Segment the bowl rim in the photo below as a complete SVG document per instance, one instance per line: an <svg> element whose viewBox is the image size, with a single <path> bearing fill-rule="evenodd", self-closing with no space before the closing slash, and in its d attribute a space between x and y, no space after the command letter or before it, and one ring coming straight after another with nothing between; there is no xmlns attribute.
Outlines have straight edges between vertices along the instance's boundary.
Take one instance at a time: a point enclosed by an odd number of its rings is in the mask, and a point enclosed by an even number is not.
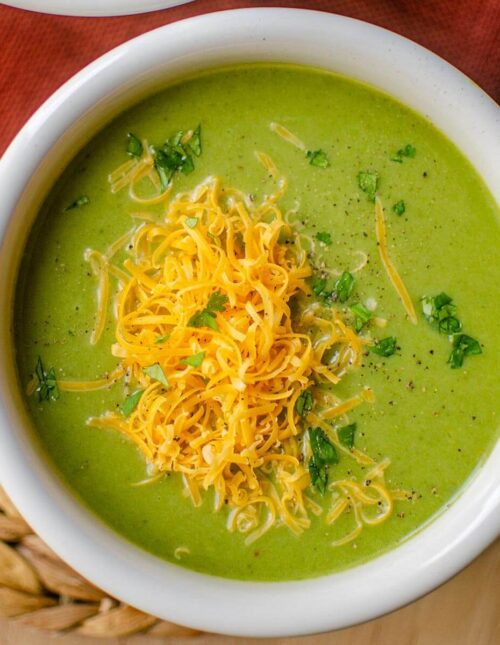
<svg viewBox="0 0 500 645"><path fill-rule="evenodd" d="M174 7L192 2L194 0L4 0L3 4L16 8L27 10L33 12L68 16L91 17L107 17L146 13Z"/></svg>
<svg viewBox="0 0 500 645"><path fill-rule="evenodd" d="M34 529L71 566L108 593L148 613L205 631L250 637L302 635L346 627L381 615L407 604L445 581L478 555L500 532L500 446L499 442L457 499L448 501L448 509L410 539L386 553L354 568L318 578L289 582L248 582L208 576L168 563L137 548L96 519L62 486L58 477L47 468L25 431L25 419L13 402L18 387L8 380L7 367L0 370L0 470L3 486ZM138 37L105 54L68 81L31 118L11 144L0 163L0 184L6 188L0 209L0 270L7 254L8 229L21 196L47 154L74 123L88 119L91 110L110 93L123 87L164 58L162 70L222 60L231 52L233 62L255 61L294 62L341 71L330 61L342 59L342 69L356 79L367 73L363 52L370 51L372 66L368 74L372 84L401 100L401 92L410 97L405 103L437 124L468 156L494 195L500 198L500 169L499 158L500 118L496 104L460 72L423 48L382 28L338 15L299 9L258 8L233 10L199 16L164 26ZM5 321L0 323L0 344L10 332ZM34 150L27 162L25 149Z"/></svg>

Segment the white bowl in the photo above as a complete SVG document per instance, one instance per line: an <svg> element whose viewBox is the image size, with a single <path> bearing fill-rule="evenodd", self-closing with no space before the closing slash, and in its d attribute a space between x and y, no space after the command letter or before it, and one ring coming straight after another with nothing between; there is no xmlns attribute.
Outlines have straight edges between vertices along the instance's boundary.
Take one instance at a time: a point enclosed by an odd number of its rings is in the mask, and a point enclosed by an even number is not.
<svg viewBox="0 0 500 645"><path fill-rule="evenodd" d="M191 2L193 0L4 0L3 4L22 9L37 12L70 16L87 16L99 17L123 15L151 12Z"/></svg>
<svg viewBox="0 0 500 645"><path fill-rule="evenodd" d="M196 573L163 561L135 547L99 521L65 489L37 448L16 382L11 331L10 305L20 253L27 231L50 184L80 146L117 113L167 82L195 71L224 64L263 61L296 63L329 69L375 85L426 116L462 149L495 195L500 198L499 113L493 101L462 74L428 51L388 31L351 19L323 13L284 9L249 9L212 14L177 23L136 38L105 55L71 79L44 104L20 132L0 163L0 240L0 354L4 359L0 374L0 475L2 483L30 524L55 551L79 572L114 596L154 615L204 630L244 636L276 636L305 634L341 628L379 616L411 601L444 581L474 559L500 532L500 444L494 450L463 491L440 516L399 547L367 563L340 573L304 581L277 583L257 583L223 579Z"/></svg>

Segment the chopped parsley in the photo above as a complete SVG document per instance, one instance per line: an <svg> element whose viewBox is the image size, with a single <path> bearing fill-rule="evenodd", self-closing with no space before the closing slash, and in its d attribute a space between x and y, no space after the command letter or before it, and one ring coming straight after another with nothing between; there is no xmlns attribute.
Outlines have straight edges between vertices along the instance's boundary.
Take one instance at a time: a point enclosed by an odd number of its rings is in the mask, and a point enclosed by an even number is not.
<svg viewBox="0 0 500 645"><path fill-rule="evenodd" d="M349 448L354 448L354 441L356 429L356 423L353 423L339 428L337 432L339 440L343 445Z"/></svg>
<svg viewBox="0 0 500 645"><path fill-rule="evenodd" d="M47 401L56 401L59 397L59 391L56 378L55 369L51 367L47 372L45 370L40 356L38 358L35 370L35 375L38 381L38 385L35 391L38 393L38 402Z"/></svg>
<svg viewBox="0 0 500 645"><path fill-rule="evenodd" d="M318 241L328 246L332 245L332 241L331 234L327 232L317 232L315 236Z"/></svg>
<svg viewBox="0 0 500 645"><path fill-rule="evenodd" d="M170 333L165 335L160 336L155 339L155 344L161 344L167 341L170 337Z"/></svg>
<svg viewBox="0 0 500 645"><path fill-rule="evenodd" d="M144 392L144 390L137 390L126 398L124 402L121 407L121 410L124 416L128 417L135 409L137 407L138 403Z"/></svg>
<svg viewBox="0 0 500 645"><path fill-rule="evenodd" d="M311 392L308 390L303 390L297 399L295 405L295 409L301 418L305 418L312 409L313 405L313 400Z"/></svg>
<svg viewBox="0 0 500 645"><path fill-rule="evenodd" d="M81 195L81 196L67 206L65 207L64 211L67 211L82 207L90 203L90 198L86 195Z"/></svg>
<svg viewBox="0 0 500 645"><path fill-rule="evenodd" d="M311 457L308 463L309 474L311 479L311 483L323 496L325 493L327 488L328 478L328 468L326 465L318 463L314 457Z"/></svg>
<svg viewBox="0 0 500 645"><path fill-rule="evenodd" d="M398 163L402 163L404 158L414 158L416 155L416 148L412 144L408 144L403 148L398 150L392 158L391 156L391 160Z"/></svg>
<svg viewBox="0 0 500 645"><path fill-rule="evenodd" d="M374 202L378 186L379 177L377 171L360 171L358 174L358 185L361 190L366 193L370 201Z"/></svg>
<svg viewBox="0 0 500 645"><path fill-rule="evenodd" d="M190 139L188 140L187 144L189 148L194 155L198 157L202 154L201 135L201 125L198 125L196 129L194 130L192 135Z"/></svg>
<svg viewBox="0 0 500 645"><path fill-rule="evenodd" d="M187 357L181 360L181 363L188 365L195 368L200 367L205 357L205 352L203 351L188 357Z"/></svg>
<svg viewBox="0 0 500 645"><path fill-rule="evenodd" d="M320 296L324 291L326 287L327 283L327 279L318 275L314 275L309 279L309 283L314 294Z"/></svg>
<svg viewBox="0 0 500 645"><path fill-rule="evenodd" d="M427 321L441 333L447 335L452 342L452 349L448 358L448 362L453 370L461 367L466 356L473 355L477 355L482 353L481 345L478 341L468 335L459 333L462 328L462 324L456 315L456 308L453 303L452 298L443 292L435 296L425 296L421 299L423 314Z"/></svg>
<svg viewBox="0 0 500 645"><path fill-rule="evenodd" d="M318 428L309 428L308 431L310 444L312 455L308 465L312 485L316 487L322 495L326 492L328 480L328 466L338 464L339 458L336 449L322 429Z"/></svg>
<svg viewBox="0 0 500 645"><path fill-rule="evenodd" d="M421 299L422 305L422 310L425 318L432 326L437 327L440 332L447 335L457 334L463 326L456 316L456 307L452 302L452 298L443 292L435 296L425 296Z"/></svg>
<svg viewBox="0 0 500 645"><path fill-rule="evenodd" d="M216 290L210 297L206 307L201 311L193 315L188 322L188 326L197 327L208 327L218 332L218 326L216 320L216 313L225 311L225 306L228 301L228 297L224 295L220 292Z"/></svg>
<svg viewBox="0 0 500 645"><path fill-rule="evenodd" d="M377 341L375 345L370 347L371 352L384 357L390 357L395 353L396 349L397 342L396 338L391 336Z"/></svg>
<svg viewBox="0 0 500 645"><path fill-rule="evenodd" d="M158 174L160 181L162 190L166 190L175 172L181 172L186 175L191 173L195 167L192 155L199 156L201 153L201 126L198 126L190 138L186 143L181 143L184 136L184 131L179 131L159 148L151 146L151 152L153 156L155 168Z"/></svg>
<svg viewBox="0 0 500 645"><path fill-rule="evenodd" d="M355 316L355 328L358 333L362 328L372 319L372 314L362 303L358 303L351 306L351 310Z"/></svg>
<svg viewBox="0 0 500 645"><path fill-rule="evenodd" d="M143 145L139 138L135 135L130 132L127 135L127 152L130 156L138 158L142 156L143 152Z"/></svg>
<svg viewBox="0 0 500 645"><path fill-rule="evenodd" d="M400 200L392 206L392 210L396 215L400 216L404 214L406 210L405 202L402 200Z"/></svg>
<svg viewBox="0 0 500 645"><path fill-rule="evenodd" d="M199 221L197 217L187 217L185 221L186 225L187 226L192 229L194 229L197 225Z"/></svg>
<svg viewBox="0 0 500 645"><path fill-rule="evenodd" d="M306 152L306 156L309 161L310 165L322 168L326 168L330 165L328 157L326 153L323 150L319 149L318 150L312 151L310 150Z"/></svg>
<svg viewBox="0 0 500 645"><path fill-rule="evenodd" d="M162 368L158 362L152 365L143 369L143 372L148 375L151 379L155 380L163 384L164 386L169 387L169 382Z"/></svg>
<svg viewBox="0 0 500 645"><path fill-rule="evenodd" d="M482 353L482 350L479 342L475 339L465 334L459 334L454 337L452 349L448 359L448 362L453 370L462 367L465 356L478 355Z"/></svg>
<svg viewBox="0 0 500 645"><path fill-rule="evenodd" d="M352 274L346 271L345 270L335 283L332 298L337 301L343 303L347 301L353 290L355 280Z"/></svg>

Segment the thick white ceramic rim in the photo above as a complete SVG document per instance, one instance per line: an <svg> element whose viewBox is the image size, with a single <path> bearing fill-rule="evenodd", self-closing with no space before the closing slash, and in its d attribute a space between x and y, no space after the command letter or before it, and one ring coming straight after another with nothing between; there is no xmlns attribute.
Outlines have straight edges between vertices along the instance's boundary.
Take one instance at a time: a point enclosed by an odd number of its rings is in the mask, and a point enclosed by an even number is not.
<svg viewBox="0 0 500 645"><path fill-rule="evenodd" d="M71 16L94 17L102 17L134 14L151 12L191 2L193 0L4 0L3 4L18 8L36 12Z"/></svg>
<svg viewBox="0 0 500 645"><path fill-rule="evenodd" d="M445 581L477 556L500 532L500 447L499 443L464 491L440 517L407 542L376 559L347 571L307 581L279 583L254 583L222 579L198 574L156 559L120 538L75 501L40 457L28 433L18 390L13 383L13 358L6 315L0 326L0 354L5 358L0 374L0 476L3 484L33 528L73 567L111 594L143 610L163 618L208 631L244 636L276 636L305 634L341 628L370 619L408 603ZM141 87L151 89L160 77L166 80L222 64L259 61L278 61L322 67L371 83L398 98L432 120L465 152L496 197L500 198L499 117L497 106L467 78L430 52L388 31L351 19L323 13L282 9L249 9L212 14L176 23L141 36L108 53L71 79L44 104L20 132L0 163L1 200L0 205L0 313L12 291L15 236L48 167L57 162L64 166L79 135L79 142L95 132L96 113L109 119Z"/></svg>

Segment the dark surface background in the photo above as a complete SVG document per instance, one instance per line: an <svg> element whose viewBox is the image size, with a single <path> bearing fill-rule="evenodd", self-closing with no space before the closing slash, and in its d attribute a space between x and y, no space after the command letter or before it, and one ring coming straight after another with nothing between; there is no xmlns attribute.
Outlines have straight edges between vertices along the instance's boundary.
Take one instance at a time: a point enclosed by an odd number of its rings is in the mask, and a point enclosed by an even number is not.
<svg viewBox="0 0 500 645"><path fill-rule="evenodd" d="M279 6L307 8L328 11L364 20L389 29L420 43L459 68L498 101L500 97L500 0L329 0L254 2L234 0L197 0L187 5L147 14L112 18L78 18L46 15L29 12L0 5L0 155L27 119L53 91L84 66L115 46L146 31L183 18L210 12L238 7Z"/></svg>

